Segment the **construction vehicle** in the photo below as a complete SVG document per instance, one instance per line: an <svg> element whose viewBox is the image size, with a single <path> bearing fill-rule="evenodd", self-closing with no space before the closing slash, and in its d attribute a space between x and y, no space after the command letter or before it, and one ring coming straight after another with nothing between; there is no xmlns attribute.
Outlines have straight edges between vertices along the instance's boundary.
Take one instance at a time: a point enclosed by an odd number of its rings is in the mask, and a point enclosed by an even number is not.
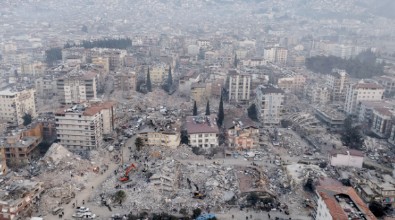
<svg viewBox="0 0 395 220"><path fill-rule="evenodd" d="M119 181L124 182L130 181L129 180L129 174L134 168L136 171L137 167L136 168L135 164L132 163L125 171L125 172L124 176L120 177L119 180Z"/></svg>

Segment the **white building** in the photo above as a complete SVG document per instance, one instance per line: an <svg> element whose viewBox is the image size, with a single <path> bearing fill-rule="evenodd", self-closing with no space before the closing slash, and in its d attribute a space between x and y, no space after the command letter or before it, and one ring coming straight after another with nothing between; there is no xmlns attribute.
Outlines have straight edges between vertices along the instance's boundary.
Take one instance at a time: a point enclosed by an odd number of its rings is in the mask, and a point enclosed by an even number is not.
<svg viewBox="0 0 395 220"><path fill-rule="evenodd" d="M189 140L189 144L193 147L198 147L203 149L207 149L214 148L219 146L218 140L219 130L216 123L216 118L214 114L209 116L190 116L186 117L185 127L187 131Z"/></svg>
<svg viewBox="0 0 395 220"><path fill-rule="evenodd" d="M228 75L229 79L229 102L237 103L242 102L248 102L250 98L251 82L251 75L247 74L242 74L238 73L234 70L230 70Z"/></svg>
<svg viewBox="0 0 395 220"><path fill-rule="evenodd" d="M284 93L281 89L271 86L261 86L256 87L255 93L256 95L255 99L255 103L258 114L260 121L264 124L279 124L281 119L284 101Z"/></svg>
<svg viewBox="0 0 395 220"><path fill-rule="evenodd" d="M377 220L377 219L367 206L352 187L342 186L341 183L327 183L329 184L321 185L317 186L316 192L315 203L316 205L315 210L313 213L313 219L320 220L339 220L358 219Z"/></svg>
<svg viewBox="0 0 395 220"><path fill-rule="evenodd" d="M378 101L383 99L384 88L380 85L376 83L368 82L370 83L363 82L359 82L359 83L351 85L349 85L347 90L346 97L345 106L344 108L346 113L351 114L358 114L358 110L362 101Z"/></svg>
<svg viewBox="0 0 395 220"><path fill-rule="evenodd" d="M286 48L278 47L270 47L264 49L264 59L270 62L282 64L286 64L287 63L288 51Z"/></svg>
<svg viewBox="0 0 395 220"><path fill-rule="evenodd" d="M0 119L11 123L15 123L19 125L23 124L23 117L26 113L32 116L32 118L36 118L37 116L36 108L35 91L34 89L16 90L9 88L0 92Z"/></svg>
<svg viewBox="0 0 395 220"><path fill-rule="evenodd" d="M104 103L86 104L82 104L59 109L55 114L57 135L59 140L59 143L70 150L88 150L97 148L103 146L103 134L110 134L113 130L115 126L114 118L114 103L110 102L106 102Z"/></svg>
<svg viewBox="0 0 395 220"><path fill-rule="evenodd" d="M330 155L329 158L330 162L332 166L346 166L351 167L362 168L363 161L364 159L364 155L362 151L355 150L351 149L346 149L348 150L333 150Z"/></svg>
<svg viewBox="0 0 395 220"><path fill-rule="evenodd" d="M159 131L147 130L140 133L139 132L139 137L141 137L147 146L160 146L175 149L180 145L180 134L179 132L171 131Z"/></svg>
<svg viewBox="0 0 395 220"><path fill-rule="evenodd" d="M61 104L65 104L69 105L73 104L82 103L97 98L97 84L98 78L97 80L98 75L93 72L80 72L76 73L71 73L65 77L57 79L57 94L59 97L59 101Z"/></svg>

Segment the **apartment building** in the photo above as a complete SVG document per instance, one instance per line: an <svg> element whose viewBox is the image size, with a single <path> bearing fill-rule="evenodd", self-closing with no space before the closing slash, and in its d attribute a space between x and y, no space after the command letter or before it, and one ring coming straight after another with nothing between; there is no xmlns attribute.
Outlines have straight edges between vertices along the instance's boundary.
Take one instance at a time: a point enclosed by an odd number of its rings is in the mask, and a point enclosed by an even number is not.
<svg viewBox="0 0 395 220"><path fill-rule="evenodd" d="M324 87L317 85L309 85L305 87L305 97L313 104L327 104L330 100L330 92L328 88L329 87Z"/></svg>
<svg viewBox="0 0 395 220"><path fill-rule="evenodd" d="M375 108L373 111L373 118L371 127L371 131L377 135L382 138L387 138L389 137L391 132L392 126L394 123L393 115L394 117L394 112L387 108Z"/></svg>
<svg viewBox="0 0 395 220"><path fill-rule="evenodd" d="M296 74L292 74L294 75L285 76L278 79L278 87L282 89L283 91L288 92L295 92L300 91L303 89L306 82L306 77L302 76L304 75Z"/></svg>
<svg viewBox="0 0 395 220"><path fill-rule="evenodd" d="M73 72L61 78L57 79L56 85L57 87L57 94L59 98L59 103L69 105L73 104L82 103L97 98L97 84L98 78L97 80L98 75L94 72L77 71L79 72Z"/></svg>
<svg viewBox="0 0 395 220"><path fill-rule="evenodd" d="M331 74L326 75L326 85L329 89L331 93L331 100L334 101L344 101L345 99L347 86L349 82L348 83L349 78L348 75L345 70L333 69L335 70L332 70Z"/></svg>
<svg viewBox="0 0 395 220"><path fill-rule="evenodd" d="M375 220L377 219L367 206L352 187L342 186L340 183L336 184L328 184L320 185L316 187L316 196L313 202L316 206L313 215L313 219L320 220L336 219L340 220L355 219L364 219Z"/></svg>
<svg viewBox="0 0 395 220"><path fill-rule="evenodd" d="M165 131L143 130L143 131L139 133L139 137L141 137L146 145L151 146L160 146L175 149L180 145L180 134L179 132L171 131Z"/></svg>
<svg viewBox="0 0 395 220"><path fill-rule="evenodd" d="M162 85L165 79L167 78L168 74L169 67L167 65L161 64L162 65L158 65L151 67L150 68L150 75L151 83L158 86Z"/></svg>
<svg viewBox="0 0 395 220"><path fill-rule="evenodd" d="M207 149L214 148L219 146L218 140L219 130L216 123L216 115L211 115L209 116L190 116L186 117L186 121L185 126L188 136L190 145L193 147L198 147L203 149Z"/></svg>
<svg viewBox="0 0 395 220"><path fill-rule="evenodd" d="M229 82L229 99L228 101L232 103L248 103L250 99L251 83L251 75L247 74L243 74L239 73L235 70L230 70L228 74Z"/></svg>
<svg viewBox="0 0 395 220"><path fill-rule="evenodd" d="M208 95L207 89L207 85L204 83L193 83L191 87L191 96L192 100L196 101L198 105L202 105L206 103L209 93Z"/></svg>
<svg viewBox="0 0 395 220"><path fill-rule="evenodd" d="M395 91L395 78L394 76L390 76L384 75L382 76L374 77L373 79L375 80L381 85L385 88L385 95L388 96L393 95Z"/></svg>
<svg viewBox="0 0 395 220"><path fill-rule="evenodd" d="M281 64L286 64L287 62L288 55L288 51L286 48L280 47L268 47L264 49L264 59L270 62Z"/></svg>
<svg viewBox="0 0 395 220"><path fill-rule="evenodd" d="M51 98L56 95L57 91L57 85L55 77L51 75L47 75L36 79L35 81L35 85L36 93L37 97L46 98Z"/></svg>
<svg viewBox="0 0 395 220"><path fill-rule="evenodd" d="M121 72L117 72L114 77L115 78L114 87L119 90L122 91L122 94L124 98L132 98L132 96L136 90L137 82L137 74L133 71L123 71Z"/></svg>
<svg viewBox="0 0 395 220"><path fill-rule="evenodd" d="M60 109L55 113L56 129L57 136L59 143L70 150L86 150L95 149L103 146L103 141L102 139L104 134L110 134L113 130L115 126L115 119L114 115L115 111L115 103L111 102L105 102L103 103L96 103L92 104L86 103L67 107Z"/></svg>
<svg viewBox="0 0 395 220"><path fill-rule="evenodd" d="M32 207L39 199L41 194L44 190L43 183L41 182L36 182L29 180L20 180L16 181L10 181L0 184L0 220L6 220L25 219L29 216L31 216Z"/></svg>
<svg viewBox="0 0 395 220"><path fill-rule="evenodd" d="M92 64L98 65L103 67L105 74L108 74L110 71L110 58L108 57L92 57Z"/></svg>
<svg viewBox="0 0 395 220"><path fill-rule="evenodd" d="M31 114L32 118L36 118L37 116L36 108L35 89L20 89L7 88L7 89L0 91L0 120L2 120L19 125L23 125L23 116L26 114Z"/></svg>
<svg viewBox="0 0 395 220"><path fill-rule="evenodd" d="M271 85L267 85L265 86L261 85L255 89L255 95L256 93L255 101L256 109L257 107L258 116L261 122L266 125L270 125L279 124L280 122L283 109L284 101L284 91L279 88L275 87Z"/></svg>
<svg viewBox="0 0 395 220"><path fill-rule="evenodd" d="M0 142L0 156L1 160L5 161L11 165L24 165L28 163L32 160L35 155L36 157L38 153L36 150L38 146L41 142L43 138L42 129L42 125L39 123L35 123L32 127L22 131L13 131L3 138Z"/></svg>
<svg viewBox="0 0 395 220"><path fill-rule="evenodd" d="M344 108L344 109L347 114L351 114L356 115L358 114L361 103L361 101L379 101L383 99L384 88L380 85L376 83L372 82L360 82L356 84L349 85L347 90L345 103Z"/></svg>
<svg viewBox="0 0 395 220"><path fill-rule="evenodd" d="M236 118L230 117L226 117L224 122L224 126L227 130L227 134L228 146L230 149L243 150L253 149L258 147L259 141L259 129L252 120L247 117Z"/></svg>

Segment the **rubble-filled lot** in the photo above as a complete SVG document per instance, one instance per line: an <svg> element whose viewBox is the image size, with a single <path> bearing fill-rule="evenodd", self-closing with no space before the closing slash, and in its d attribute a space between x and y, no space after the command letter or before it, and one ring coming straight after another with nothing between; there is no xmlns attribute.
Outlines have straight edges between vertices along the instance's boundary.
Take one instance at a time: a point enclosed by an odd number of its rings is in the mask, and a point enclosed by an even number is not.
<svg viewBox="0 0 395 220"><path fill-rule="evenodd" d="M84 159L79 155L69 151L61 145L57 144L53 144L43 158L39 161L31 166L30 171L33 175L32 180L43 182L45 190L40 199L35 211L39 214L44 215L48 215L53 208L71 203L76 194L88 186L89 180L98 175L105 170L110 162L108 154L105 150L93 151L90 152L89 158Z"/></svg>

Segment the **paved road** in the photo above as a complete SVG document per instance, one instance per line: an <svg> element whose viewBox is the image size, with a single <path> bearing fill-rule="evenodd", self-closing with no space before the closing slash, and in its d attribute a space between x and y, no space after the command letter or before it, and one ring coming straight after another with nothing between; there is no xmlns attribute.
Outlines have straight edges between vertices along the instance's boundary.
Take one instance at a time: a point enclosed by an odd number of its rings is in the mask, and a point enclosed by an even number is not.
<svg viewBox="0 0 395 220"><path fill-rule="evenodd" d="M75 202L78 206L82 206L82 201L88 201L93 192L92 185L96 189L100 185L114 173L114 170L118 169L119 164L111 163L107 171L103 175L99 174L88 182L85 189L81 191L76 193L76 196L74 200L64 207L65 208L64 213L64 220L71 220L73 216L71 215L75 213L75 209L72 208L72 203ZM103 216L111 216L111 215L107 208L91 202L85 204L85 206L90 208L95 215L102 216L98 219L109 219ZM128 148L129 146L132 147L132 152L135 148L134 144L136 136L128 139L125 145L123 153L125 161L128 161L129 155L130 157L131 152Z"/></svg>

